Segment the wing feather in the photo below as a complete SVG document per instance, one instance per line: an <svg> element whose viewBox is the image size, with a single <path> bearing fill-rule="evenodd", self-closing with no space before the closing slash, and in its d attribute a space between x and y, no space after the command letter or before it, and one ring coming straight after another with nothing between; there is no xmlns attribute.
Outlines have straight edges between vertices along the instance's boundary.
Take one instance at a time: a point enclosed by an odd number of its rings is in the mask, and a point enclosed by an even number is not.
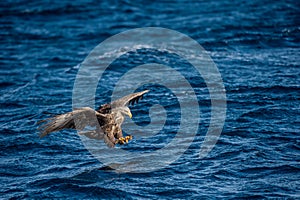
<svg viewBox="0 0 300 200"><path fill-rule="evenodd" d="M63 114L44 120L45 124L39 127L40 133L41 131L40 137L43 137L49 134L49 133L59 131L65 129L72 129L83 130L86 126L90 126L93 127L100 125L99 124L98 120L105 117L105 116L88 107L82 107L84 108L75 109L74 111Z"/></svg>
<svg viewBox="0 0 300 200"><path fill-rule="evenodd" d="M111 101L111 106L114 108L127 106L131 104L132 105L133 105L143 98L143 95L148 92L150 91L148 90L144 90L144 91L131 94L123 97L112 102Z"/></svg>

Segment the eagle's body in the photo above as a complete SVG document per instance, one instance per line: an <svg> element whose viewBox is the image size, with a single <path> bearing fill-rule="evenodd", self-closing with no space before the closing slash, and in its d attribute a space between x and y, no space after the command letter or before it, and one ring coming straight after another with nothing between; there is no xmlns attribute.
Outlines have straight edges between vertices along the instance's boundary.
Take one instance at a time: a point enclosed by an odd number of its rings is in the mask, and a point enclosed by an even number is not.
<svg viewBox="0 0 300 200"><path fill-rule="evenodd" d="M135 93L126 96L110 103L102 105L97 110L87 107L79 108L74 110L74 111L59 115L42 121L47 122L40 127L41 133L40 137L43 137L52 132L59 131L63 129L77 129L80 135L84 135L89 138L99 140L104 139L105 143L110 147L114 147L117 143L122 144L129 142L127 141L132 138L131 136L123 137L121 126L124 120L124 115L132 116L128 105L131 104L137 103L139 99L142 99L143 95L149 91L147 90Z"/></svg>

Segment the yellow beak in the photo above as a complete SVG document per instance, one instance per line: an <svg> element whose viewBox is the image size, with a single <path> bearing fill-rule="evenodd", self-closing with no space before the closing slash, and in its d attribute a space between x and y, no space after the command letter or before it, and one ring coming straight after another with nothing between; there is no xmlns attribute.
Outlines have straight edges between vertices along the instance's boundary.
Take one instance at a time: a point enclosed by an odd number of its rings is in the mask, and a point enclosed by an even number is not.
<svg viewBox="0 0 300 200"><path fill-rule="evenodd" d="M132 118L132 114L129 110L128 116L131 118Z"/></svg>

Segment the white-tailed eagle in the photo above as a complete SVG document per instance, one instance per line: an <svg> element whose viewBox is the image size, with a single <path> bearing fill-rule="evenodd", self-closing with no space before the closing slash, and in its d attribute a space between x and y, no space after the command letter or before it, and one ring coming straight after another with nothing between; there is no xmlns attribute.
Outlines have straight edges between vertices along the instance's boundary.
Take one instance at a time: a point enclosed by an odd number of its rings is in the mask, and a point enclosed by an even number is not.
<svg viewBox="0 0 300 200"><path fill-rule="evenodd" d="M123 137L121 126L124 120L124 116L127 115L131 118L132 116L131 112L128 106L131 104L133 105L143 98L143 95L150 90L146 90L144 91L135 93L128 95L109 103L102 105L96 110L89 107L78 108L71 112L55 116L41 121L42 124L39 128L40 132L40 137L43 137L49 134L49 133L59 131L63 129L74 129L78 130L80 135L84 135L89 138L99 140L104 139L105 143L110 147L113 147L117 144L123 144L128 143L128 141L132 139L131 135Z"/></svg>

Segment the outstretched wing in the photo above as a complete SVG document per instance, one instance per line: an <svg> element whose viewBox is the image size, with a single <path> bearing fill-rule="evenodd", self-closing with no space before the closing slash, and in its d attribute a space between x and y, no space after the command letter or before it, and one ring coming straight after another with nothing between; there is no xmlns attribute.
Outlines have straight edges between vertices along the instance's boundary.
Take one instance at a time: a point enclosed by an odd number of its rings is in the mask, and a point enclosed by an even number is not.
<svg viewBox="0 0 300 200"><path fill-rule="evenodd" d="M112 102L111 103L111 107L114 108L128 106L129 104L134 105L136 102L137 104L139 100L142 99L144 94L150 91L148 90L144 90L144 91L131 94L123 97Z"/></svg>
<svg viewBox="0 0 300 200"><path fill-rule="evenodd" d="M103 115L88 107L82 107L84 108L75 109L74 111L59 115L56 116L42 121L43 125L38 128L41 132L40 137L43 137L49 134L49 133L59 131L63 129L73 129L82 130L87 126L91 127L95 127L99 126L99 124L98 120L104 119L106 115ZM100 127L97 129L100 130Z"/></svg>

